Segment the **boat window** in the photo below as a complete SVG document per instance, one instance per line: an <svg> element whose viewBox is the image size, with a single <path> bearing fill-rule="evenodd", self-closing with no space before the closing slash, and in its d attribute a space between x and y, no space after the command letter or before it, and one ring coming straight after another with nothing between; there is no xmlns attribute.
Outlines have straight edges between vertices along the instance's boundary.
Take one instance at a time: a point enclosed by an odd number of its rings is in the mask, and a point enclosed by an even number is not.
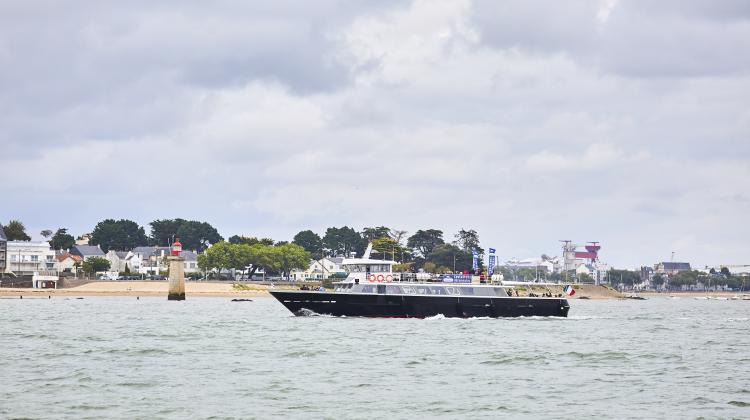
<svg viewBox="0 0 750 420"><path fill-rule="evenodd" d="M474 295L474 288L472 287L462 287L460 288L456 288L461 291L459 292L463 295Z"/></svg>
<svg viewBox="0 0 750 420"><path fill-rule="evenodd" d="M401 294L403 293L401 287L396 285L388 285L387 284L386 289L387 294Z"/></svg>
<svg viewBox="0 0 750 420"><path fill-rule="evenodd" d="M361 290L361 293L373 293L375 292L375 288L374 285L364 285Z"/></svg>
<svg viewBox="0 0 750 420"><path fill-rule="evenodd" d="M380 294L385 294L386 292L386 285L377 285L377 293Z"/></svg>
<svg viewBox="0 0 750 420"><path fill-rule="evenodd" d="M414 288L410 286L404 286L402 287L404 295L405 294L415 294L416 292Z"/></svg>
<svg viewBox="0 0 750 420"><path fill-rule="evenodd" d="M432 286L430 287L432 294L439 295L445 295L446 293L445 289L441 286Z"/></svg>
<svg viewBox="0 0 750 420"><path fill-rule="evenodd" d="M426 295L427 295L431 294L430 289L428 286L415 286L415 287L417 294Z"/></svg>

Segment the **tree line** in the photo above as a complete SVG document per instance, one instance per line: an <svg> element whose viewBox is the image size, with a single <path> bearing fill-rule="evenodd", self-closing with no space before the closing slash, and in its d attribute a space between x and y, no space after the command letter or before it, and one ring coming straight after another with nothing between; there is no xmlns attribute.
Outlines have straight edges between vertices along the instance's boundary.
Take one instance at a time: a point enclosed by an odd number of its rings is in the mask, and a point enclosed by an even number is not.
<svg viewBox="0 0 750 420"><path fill-rule="evenodd" d="M373 244L373 250L380 258L394 260L401 264L396 268L405 271L414 271L421 268L431 272L467 271L472 269L473 253L484 254L484 250L479 246L479 237L476 231L463 229L456 233L452 242L445 241L443 230L433 229L419 230L409 237L406 231L382 226L364 228L359 232L348 226L327 228L322 237L311 230L302 230L294 236L292 243L301 246L315 258L338 256L348 257L354 255L361 256L369 242ZM479 258L480 269L482 266L482 258Z"/></svg>
<svg viewBox="0 0 750 420"><path fill-rule="evenodd" d="M454 235L452 241L446 241L443 230L435 229L418 230L409 236L406 231L383 226L365 227L360 232L349 226L327 228L322 236L310 230L302 230L294 236L291 244L298 246L311 258L318 259L324 257L362 255L368 243L373 243L373 253L381 258L394 260L402 264L398 267L404 271L422 269L433 272L471 270L474 251L483 256L484 250L480 247L478 233L472 229L462 229ZM232 235L226 242L214 227L206 222L177 218L155 220L149 223L150 234L136 222L128 219L105 219L96 224L91 234L89 244L99 246L105 253L110 250L127 251L139 246L170 246L178 237L184 249L202 252L211 247L223 243L205 263L205 267L222 268L239 266L253 258L266 270L284 272L289 265L287 261L268 263L267 256L284 249L299 257L299 250L281 247L289 243L285 241L277 242L270 238L261 238ZM40 234L57 250L70 249L75 243L75 238L62 226L55 231L45 229ZM22 222L12 219L5 227L5 233L9 240L31 240ZM221 257L219 251L228 254ZM483 258L479 258L480 269ZM247 245L242 248L235 245Z"/></svg>
<svg viewBox="0 0 750 420"><path fill-rule="evenodd" d="M178 237L186 250L203 251L210 245L223 240L223 238L213 226L206 222L187 220L178 218L174 219L155 220L150 223L150 236L146 235L144 228L134 221L125 219L108 219L98 222L92 231L89 241L90 245L99 245L104 252L111 250L120 251L127 251L139 246L170 246ZM47 229L40 231L41 236L50 242L50 246L56 250L65 250L74 246L76 239L68 233L67 229L62 227L54 231ZM12 220L3 227L8 240L27 241L31 240L23 223L18 220Z"/></svg>
<svg viewBox="0 0 750 420"><path fill-rule="evenodd" d="M402 264L399 268L406 270L415 270L423 268L429 271L464 271L472 269L472 253L484 254L484 250L479 245L479 237L474 229L462 229L454 235L453 241L447 241L442 230L436 229L419 230L408 236L406 231L383 226L365 227L360 232L349 226L327 228L322 236L310 230L303 230L296 234L291 243L306 251L309 257L317 259L324 257L362 255L368 243L372 242L374 254L381 258L394 260ZM206 222L176 218L155 220L150 223L150 235L135 221L124 219L105 219L95 225L89 241L90 245L99 245L104 252L111 250L127 251L139 246L170 246L178 237L184 249L200 252L225 241L213 226ZM259 266L271 271L285 271L289 264L285 261L269 263L267 256L283 248L298 257L300 253L295 249L281 247L288 243L284 241L277 242L270 238L259 238L233 235L204 263L206 267L218 268L239 267L242 263L255 259L259 264L250 263L245 265ZM68 233L66 228L59 228L55 231L45 230L41 232L55 250L68 249L76 243L74 237ZM13 220L4 228L9 240L30 240L21 221ZM230 245L246 245L247 247L230 247ZM227 255L221 256L219 251L226 251Z"/></svg>

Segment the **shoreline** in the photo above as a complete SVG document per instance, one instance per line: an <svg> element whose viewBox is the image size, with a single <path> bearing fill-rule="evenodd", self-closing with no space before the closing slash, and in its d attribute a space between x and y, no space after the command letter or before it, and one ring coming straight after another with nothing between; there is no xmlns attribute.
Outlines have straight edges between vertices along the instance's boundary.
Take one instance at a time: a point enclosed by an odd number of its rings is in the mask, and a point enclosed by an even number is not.
<svg viewBox="0 0 750 420"><path fill-rule="evenodd" d="M663 297L667 298L672 297L715 297L750 296L750 291L741 291L743 292L735 291L681 291L663 292L646 291L642 292L623 292L623 294L631 296L658 297Z"/></svg>
<svg viewBox="0 0 750 420"><path fill-rule="evenodd" d="M93 282L71 288L51 289L15 288L0 288L0 297L17 297L22 296L29 297L66 296L66 297L89 296L162 297L166 298L168 291L168 282L162 281L121 281L113 282L102 281ZM233 283L198 283L186 282L186 296L191 297L264 297L271 296L268 292L269 286L261 285L243 285L239 288L235 288Z"/></svg>
<svg viewBox="0 0 750 420"><path fill-rule="evenodd" d="M0 297L49 297L53 296L76 297L90 296L157 297L166 297L168 290L168 281L96 281L74 287L57 289L7 288L0 288ZM691 291L657 292L652 291L638 292L625 292L621 293L607 287L588 285L576 285L576 294L568 299L575 300L582 298L596 300L610 300L627 299L631 296L636 296L649 298L692 297L719 297L750 296L750 291L740 292L721 292ZM236 288L234 283L194 282L186 282L186 296L191 297L231 297L235 298L260 297L270 297L268 290L272 287L268 285L240 283ZM279 289L290 289L292 285L275 285Z"/></svg>

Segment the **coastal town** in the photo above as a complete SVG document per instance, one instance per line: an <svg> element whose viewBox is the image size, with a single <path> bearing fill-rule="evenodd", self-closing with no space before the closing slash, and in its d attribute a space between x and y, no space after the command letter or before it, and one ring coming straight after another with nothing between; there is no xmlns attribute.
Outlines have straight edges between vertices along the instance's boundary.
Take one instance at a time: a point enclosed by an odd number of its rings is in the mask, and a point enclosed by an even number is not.
<svg viewBox="0 0 750 420"><path fill-rule="evenodd" d="M479 279L520 283L542 283L604 285L622 291L680 292L685 291L744 292L750 284L750 265L719 265L711 267L694 267L687 261L659 261L628 269L612 267L601 259L602 245L595 241L580 245L568 240L561 241L561 255L501 260L492 247L486 250L479 246L477 231L461 229L449 243L440 229L419 230L409 237L406 232L382 226L365 228L358 232L351 227L330 228L321 236L309 230L299 232L290 242L236 235L224 240L209 223L179 219L152 221L150 235L145 235L145 229L133 221L107 219L97 224L92 232L73 237L64 228L39 232L45 240L32 240L21 221L13 220L0 228L0 287L8 288L57 289L76 286L92 280L104 281L167 280L169 264L167 258L173 242L181 240L183 248L180 255L183 261L185 277L190 281L245 282L329 282L348 276L342 261L362 253L367 244L372 244L373 257L394 262L394 272L435 275L456 274L473 275Z"/></svg>

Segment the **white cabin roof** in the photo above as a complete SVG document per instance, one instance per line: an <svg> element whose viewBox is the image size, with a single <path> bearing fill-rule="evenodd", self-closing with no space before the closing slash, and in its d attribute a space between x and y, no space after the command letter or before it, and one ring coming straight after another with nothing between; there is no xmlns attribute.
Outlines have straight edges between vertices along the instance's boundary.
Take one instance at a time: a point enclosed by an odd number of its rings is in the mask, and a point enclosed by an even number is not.
<svg viewBox="0 0 750 420"><path fill-rule="evenodd" d="M341 265L383 265L385 264L390 265L394 265L398 263L396 261L388 260L380 260L365 258L349 258L342 261Z"/></svg>

